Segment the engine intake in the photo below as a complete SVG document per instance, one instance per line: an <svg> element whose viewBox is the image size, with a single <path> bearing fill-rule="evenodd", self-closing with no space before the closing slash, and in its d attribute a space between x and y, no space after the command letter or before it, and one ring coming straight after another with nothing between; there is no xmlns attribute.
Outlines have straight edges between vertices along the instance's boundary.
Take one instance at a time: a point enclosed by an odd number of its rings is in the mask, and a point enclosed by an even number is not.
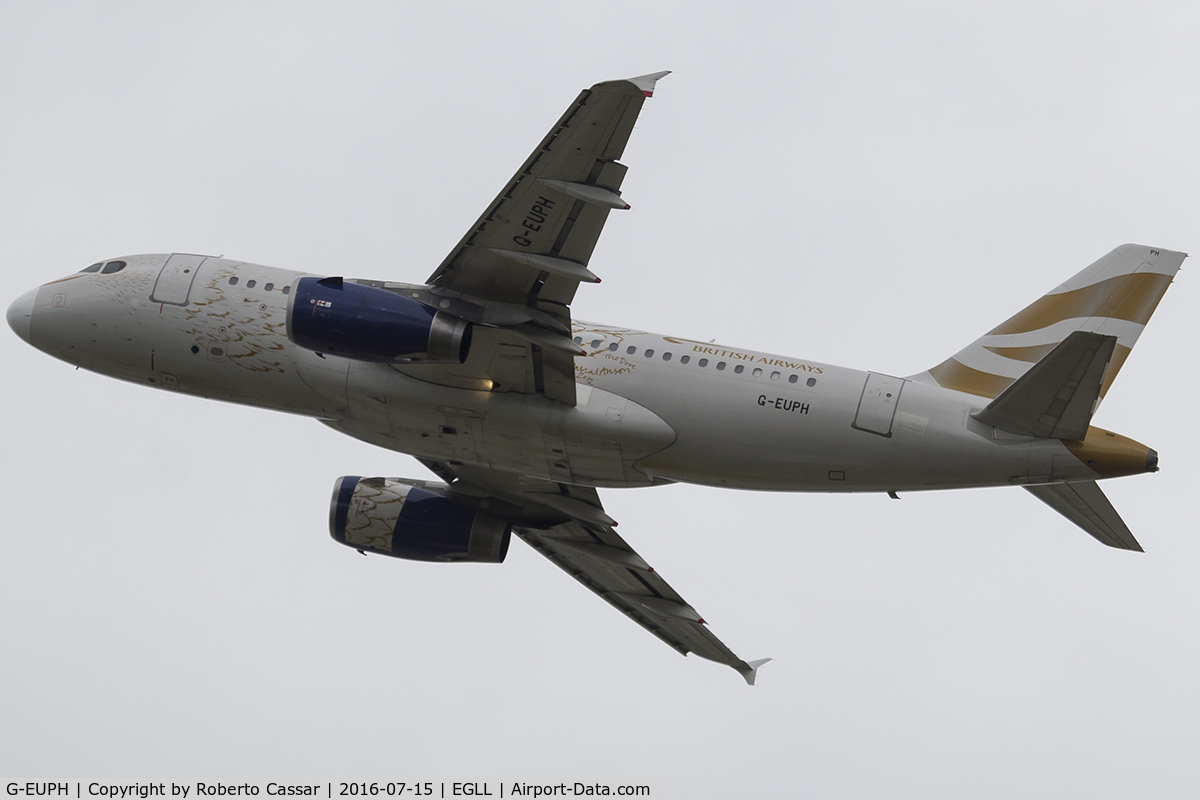
<svg viewBox="0 0 1200 800"><path fill-rule="evenodd" d="M338 479L334 487L330 515L330 532L336 541L359 550L370 550L390 556L414 560L447 562L458 561L501 563L506 555L511 536L511 523L453 500L445 495L447 488L444 484L395 478L366 478L347 476Z"/></svg>
<svg viewBox="0 0 1200 800"><path fill-rule="evenodd" d="M289 300L287 316L287 336L293 343L318 352L371 362L425 361L437 363L463 363L468 356L472 335L472 324L467 321L391 291L347 281L339 277L323 278L306 277L297 281Z"/></svg>

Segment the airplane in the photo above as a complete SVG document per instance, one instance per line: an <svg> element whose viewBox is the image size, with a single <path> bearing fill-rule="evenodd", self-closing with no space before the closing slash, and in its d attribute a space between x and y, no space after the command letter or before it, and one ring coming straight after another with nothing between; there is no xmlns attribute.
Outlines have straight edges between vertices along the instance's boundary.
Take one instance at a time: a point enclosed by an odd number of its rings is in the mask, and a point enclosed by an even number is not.
<svg viewBox="0 0 1200 800"><path fill-rule="evenodd" d="M590 258L610 211L630 208L619 191L627 169L619 160L644 103L666 72L595 84L581 93L423 285L314 274L194 253L146 254L106 259L22 295L7 310L8 324L27 344L79 367L155 388L309 416L356 439L413 456L441 480L346 475L336 479L330 503L330 533L336 541L360 552L428 562L503 562L513 533L671 648L733 667L752 686L763 660L744 661L711 632L699 614L619 535L596 490L687 483L747 490L878 493L1019 485L1108 547L1142 550L1097 483L1101 479L1158 471L1158 453L1136 441L1091 425L1092 418L1187 254L1129 243L1118 247L937 365L907 378L574 319L569 308L580 284L600 284Z"/></svg>

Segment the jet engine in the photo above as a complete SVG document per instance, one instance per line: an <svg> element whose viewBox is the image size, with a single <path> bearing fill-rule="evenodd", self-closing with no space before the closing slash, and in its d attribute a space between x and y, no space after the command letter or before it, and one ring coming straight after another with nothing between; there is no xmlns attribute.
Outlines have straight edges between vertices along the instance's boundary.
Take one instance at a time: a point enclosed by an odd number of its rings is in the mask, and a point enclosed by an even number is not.
<svg viewBox="0 0 1200 800"><path fill-rule="evenodd" d="M472 335L472 323L387 289L363 285L337 277L323 278L305 277L296 282L290 297L287 314L287 336L293 343L310 350L359 360L377 362L420 361L439 363L464 363L469 352Z"/></svg>
<svg viewBox="0 0 1200 800"><path fill-rule="evenodd" d="M425 561L463 561L499 563L505 559L511 535L511 523L457 501L447 495L448 487L440 483L389 478L367 478L348 476L338 479L335 485L330 509L330 532L336 541L362 551L369 550L394 557Z"/></svg>

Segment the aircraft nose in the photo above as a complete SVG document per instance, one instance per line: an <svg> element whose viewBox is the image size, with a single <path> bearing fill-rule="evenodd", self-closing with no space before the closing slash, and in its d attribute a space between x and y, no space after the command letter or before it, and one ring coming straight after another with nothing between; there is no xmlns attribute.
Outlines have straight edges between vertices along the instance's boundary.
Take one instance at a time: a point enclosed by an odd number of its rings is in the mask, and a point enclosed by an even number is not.
<svg viewBox="0 0 1200 800"><path fill-rule="evenodd" d="M36 288L22 295L11 304L7 311L7 322L16 334L27 343L31 343L30 335L31 317L38 291Z"/></svg>

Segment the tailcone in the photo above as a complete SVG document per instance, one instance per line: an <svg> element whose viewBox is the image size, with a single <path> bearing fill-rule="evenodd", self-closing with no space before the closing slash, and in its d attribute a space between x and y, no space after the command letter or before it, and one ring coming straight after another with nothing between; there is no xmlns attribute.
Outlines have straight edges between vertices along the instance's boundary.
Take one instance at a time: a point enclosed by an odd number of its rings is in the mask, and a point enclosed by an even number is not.
<svg viewBox="0 0 1200 800"><path fill-rule="evenodd" d="M1156 451L1132 439L1093 426L1089 428L1083 441L1062 441L1069 451L1102 479L1158 471L1158 455Z"/></svg>

